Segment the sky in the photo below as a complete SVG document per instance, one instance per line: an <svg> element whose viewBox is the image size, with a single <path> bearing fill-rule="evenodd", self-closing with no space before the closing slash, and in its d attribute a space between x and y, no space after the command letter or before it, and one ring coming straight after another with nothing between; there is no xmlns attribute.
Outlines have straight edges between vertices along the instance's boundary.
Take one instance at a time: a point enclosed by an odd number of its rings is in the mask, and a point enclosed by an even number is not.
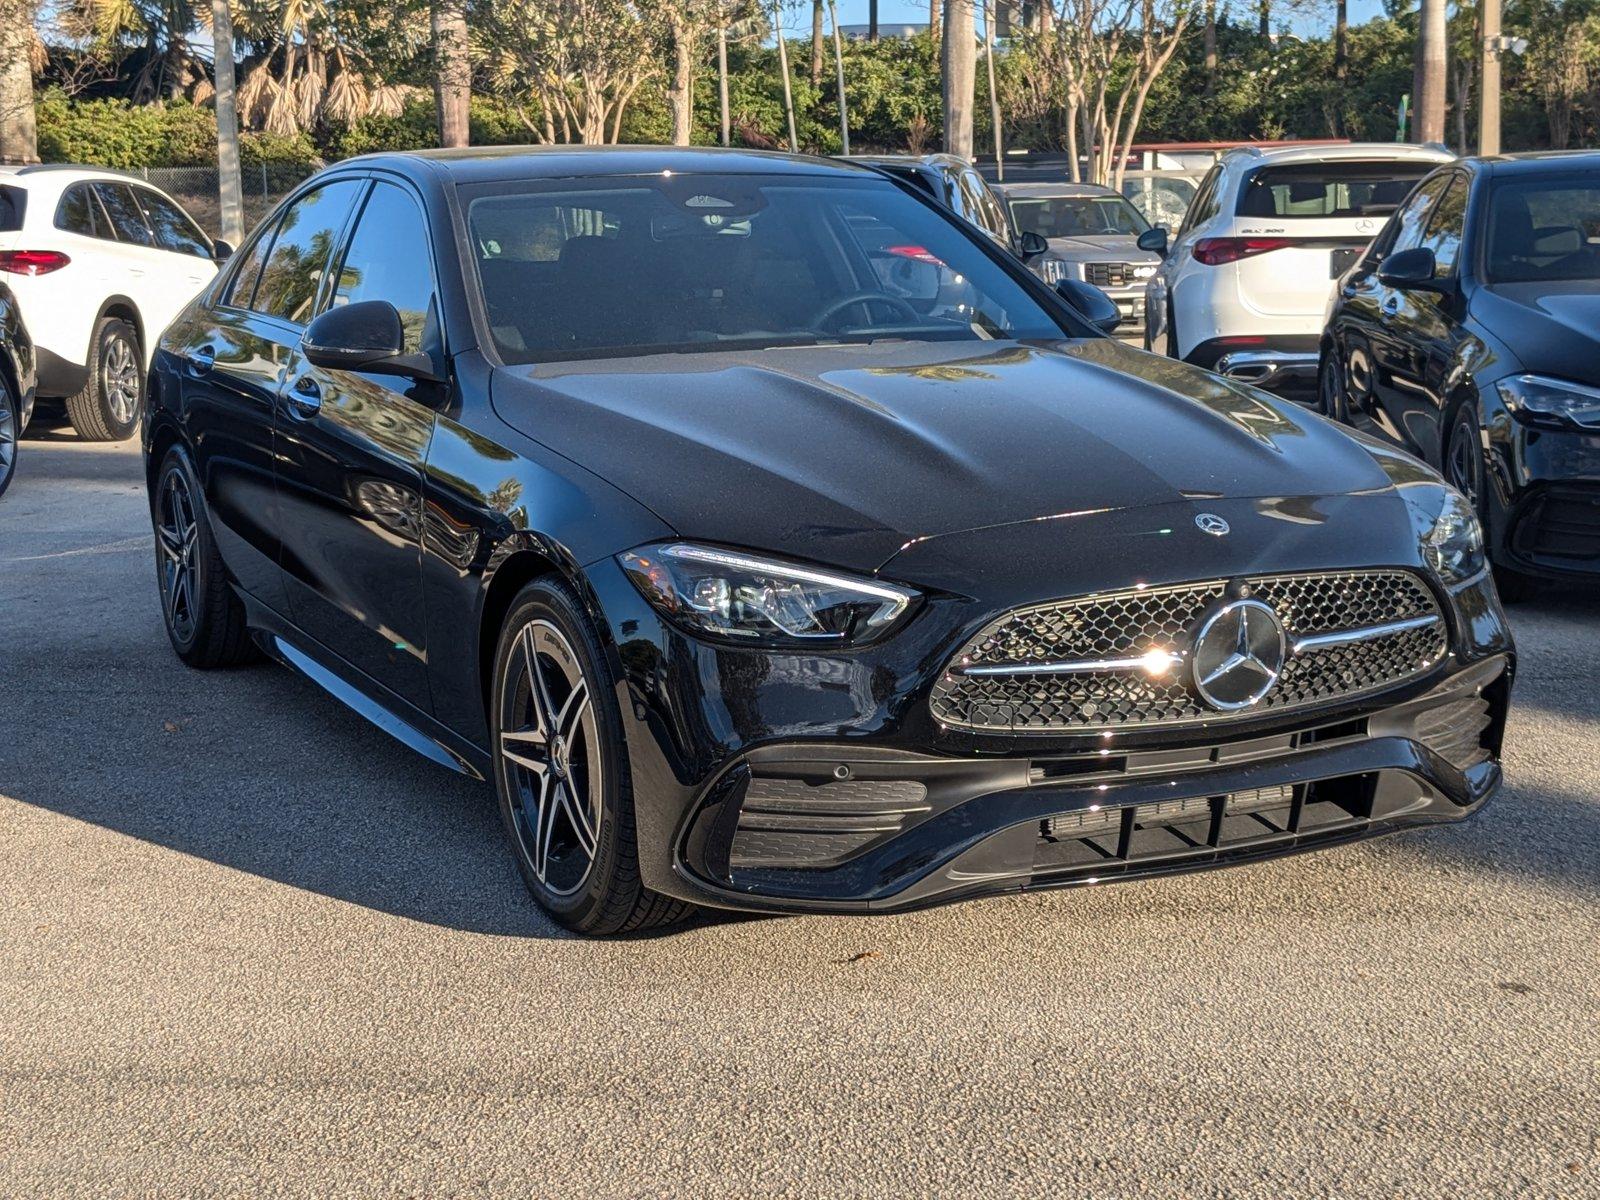
<svg viewBox="0 0 1600 1200"><path fill-rule="evenodd" d="M926 0L880 0L879 15L880 22L905 22L926 23L928 8ZM1289 22L1292 30L1303 35L1321 33L1331 30L1333 6L1330 2L1325 17L1297 17ZM841 24L865 24L868 19L868 0L837 0ZM1383 14L1382 0L1350 0L1349 18L1353 24L1359 24ZM1254 21L1254 7L1247 2L1229 6L1242 18L1248 9L1248 19Z"/></svg>

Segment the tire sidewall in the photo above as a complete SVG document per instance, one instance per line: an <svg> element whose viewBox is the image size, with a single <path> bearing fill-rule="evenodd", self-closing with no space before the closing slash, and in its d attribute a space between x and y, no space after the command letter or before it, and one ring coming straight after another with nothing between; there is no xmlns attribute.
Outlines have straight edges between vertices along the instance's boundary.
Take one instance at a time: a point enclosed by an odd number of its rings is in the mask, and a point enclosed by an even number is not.
<svg viewBox="0 0 1600 1200"><path fill-rule="evenodd" d="M13 443L10 448L8 461L0 469L0 496L4 495L16 473L18 453L22 434L22 407L18 396L4 375L0 373L0 405L10 412Z"/></svg>
<svg viewBox="0 0 1600 1200"><path fill-rule="evenodd" d="M489 716L495 786L503 822L520 874L541 906L563 924L576 929L589 929L611 904L625 848L621 823L631 817L631 795L621 720L612 673L592 626L567 586L550 579L529 584L518 596L502 626L495 657ZM498 752L509 666L521 629L539 618L555 625L575 650L591 699L601 746L602 768L601 824L596 841L595 862L584 885L570 895L559 895L546 888L537 878L523 850L512 807L509 768Z"/></svg>

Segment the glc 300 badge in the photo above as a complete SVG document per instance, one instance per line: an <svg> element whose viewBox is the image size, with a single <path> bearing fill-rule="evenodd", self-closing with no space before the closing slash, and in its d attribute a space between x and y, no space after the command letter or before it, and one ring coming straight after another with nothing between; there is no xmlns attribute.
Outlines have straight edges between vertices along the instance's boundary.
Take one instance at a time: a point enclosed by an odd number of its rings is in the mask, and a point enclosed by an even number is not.
<svg viewBox="0 0 1600 1200"><path fill-rule="evenodd" d="M1284 627L1274 611L1262 601L1238 598L1213 611L1203 622L1195 636L1191 658L1194 685L1201 698L1214 709L1229 711L1246 708L1265 698L1280 677L1287 654L1287 640Z"/></svg>
<svg viewBox="0 0 1600 1200"><path fill-rule="evenodd" d="M1200 513L1194 518L1196 526L1203 532L1215 536L1224 536L1230 532L1230 525L1224 518L1212 513Z"/></svg>

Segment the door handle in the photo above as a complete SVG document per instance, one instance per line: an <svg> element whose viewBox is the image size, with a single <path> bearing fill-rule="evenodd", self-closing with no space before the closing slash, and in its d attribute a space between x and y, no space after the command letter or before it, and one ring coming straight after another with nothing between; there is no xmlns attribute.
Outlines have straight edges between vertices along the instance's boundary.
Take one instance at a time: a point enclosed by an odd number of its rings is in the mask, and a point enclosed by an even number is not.
<svg viewBox="0 0 1600 1200"><path fill-rule="evenodd" d="M215 362L215 350L211 345L207 344L191 350L185 357L186 363L191 374L197 376L202 376L208 373L213 369Z"/></svg>
<svg viewBox="0 0 1600 1200"><path fill-rule="evenodd" d="M315 416L322 406L322 398L320 386L312 375L303 375L297 379L286 395L291 413L304 418Z"/></svg>

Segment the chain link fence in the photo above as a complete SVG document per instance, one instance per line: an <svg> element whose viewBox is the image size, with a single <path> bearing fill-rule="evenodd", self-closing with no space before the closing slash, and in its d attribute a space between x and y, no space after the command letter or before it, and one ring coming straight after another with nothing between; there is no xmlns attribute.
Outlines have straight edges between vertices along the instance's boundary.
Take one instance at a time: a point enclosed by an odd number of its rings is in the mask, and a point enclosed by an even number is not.
<svg viewBox="0 0 1600 1200"><path fill-rule="evenodd" d="M177 199L212 237L220 236L219 170L215 167L195 166L191 167L163 167L135 169L132 173L148 181ZM244 165L241 175L245 230L249 231L288 192L315 171L315 166L295 163L267 164Z"/></svg>

